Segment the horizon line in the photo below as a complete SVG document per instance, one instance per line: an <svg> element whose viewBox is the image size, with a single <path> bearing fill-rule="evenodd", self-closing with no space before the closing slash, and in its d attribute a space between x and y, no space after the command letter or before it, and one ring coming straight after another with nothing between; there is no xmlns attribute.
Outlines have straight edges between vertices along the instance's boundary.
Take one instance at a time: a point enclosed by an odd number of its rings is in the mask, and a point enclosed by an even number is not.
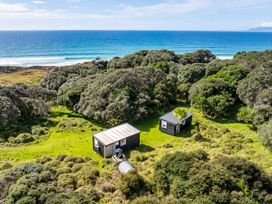
<svg viewBox="0 0 272 204"><path fill-rule="evenodd" d="M16 30L1 30L0 28L0 32L15 32L19 31L20 32L37 31L147 31L145 32L152 31L157 31L174 32L253 32L255 31L247 30L185 30L187 29L183 30L176 29L178 30L166 29L35 29L31 30L33 29L26 30L28 29Z"/></svg>

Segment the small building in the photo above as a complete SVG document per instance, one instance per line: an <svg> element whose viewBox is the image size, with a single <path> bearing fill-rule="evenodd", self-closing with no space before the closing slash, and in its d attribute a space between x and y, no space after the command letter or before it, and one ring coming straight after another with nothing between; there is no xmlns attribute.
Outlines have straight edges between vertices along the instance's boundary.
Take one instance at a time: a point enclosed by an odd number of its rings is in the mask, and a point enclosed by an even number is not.
<svg viewBox="0 0 272 204"><path fill-rule="evenodd" d="M105 158L111 157L115 154L117 149L127 150L140 145L140 132L138 129L127 123L124 124L120 125L109 129L99 133L93 134L93 150L100 154Z"/></svg>
<svg viewBox="0 0 272 204"><path fill-rule="evenodd" d="M179 119L179 118L175 116L174 111L172 111L161 117L160 118L160 130L165 133L172 135L178 135L182 129L183 129L190 126L192 122L192 118L193 114L191 112L187 112L186 115L186 117Z"/></svg>

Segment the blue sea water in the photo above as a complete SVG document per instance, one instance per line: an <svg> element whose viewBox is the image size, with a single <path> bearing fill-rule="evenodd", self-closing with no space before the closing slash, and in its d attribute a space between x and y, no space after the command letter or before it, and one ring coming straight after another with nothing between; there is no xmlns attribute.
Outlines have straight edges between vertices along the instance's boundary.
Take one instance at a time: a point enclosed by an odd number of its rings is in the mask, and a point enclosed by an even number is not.
<svg viewBox="0 0 272 204"><path fill-rule="evenodd" d="M230 58L240 51L260 51L268 49L272 49L272 33L250 32L217 32L183 31L2 31L0 34L0 65L30 66L35 65L67 65L90 60L99 57L106 59L110 59L115 56L121 56L145 49L151 50L156 49L168 49L180 53L192 52L199 49L208 49L221 58Z"/></svg>

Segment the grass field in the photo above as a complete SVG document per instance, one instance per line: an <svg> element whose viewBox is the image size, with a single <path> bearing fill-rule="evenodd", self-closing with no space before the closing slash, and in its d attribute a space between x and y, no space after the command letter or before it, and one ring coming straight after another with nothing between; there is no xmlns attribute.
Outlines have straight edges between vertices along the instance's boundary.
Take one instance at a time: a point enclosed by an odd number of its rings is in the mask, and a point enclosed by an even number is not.
<svg viewBox="0 0 272 204"><path fill-rule="evenodd" d="M247 143L242 140L228 138L214 137L208 142L196 142L191 136L190 130L185 131L178 137L168 135L159 131L158 122L157 118L151 119L134 125L141 130L141 146L131 152L131 156L127 151L127 155L131 158L135 165L136 161L133 158L133 153L137 152L149 157L152 153L155 159L148 163L141 163L141 165L153 165L155 161L159 159L167 153L178 151L190 151L199 149L203 149L209 153L211 157L225 152L226 146L233 149L230 154L244 157L262 166L268 173L272 174L272 168L270 164L272 163L272 154L261 145L257 139L255 131L251 130L249 125L237 123L229 120L223 120L215 121L204 118L200 112L192 108L187 108L194 113L194 122L198 121L211 127L228 128L230 132L235 132L243 134L246 138L252 141ZM48 156L55 156L59 154L64 154L76 156L88 156L101 162L103 158L92 150L92 141L91 136L93 132L102 130L102 126L96 125L77 114L75 114L63 107L54 107L49 118L53 125L49 128L49 132L47 136L43 141L36 143L21 145L13 147L0 147L0 162L6 161L14 165L33 160L39 157ZM171 144L173 148L162 148L166 144ZM234 148L238 145L242 145L242 148Z"/></svg>
<svg viewBox="0 0 272 204"><path fill-rule="evenodd" d="M27 85L35 85L39 83L43 77L47 74L48 70L49 69L28 69L24 70L22 67L22 70L11 73L4 73L0 74L0 86L7 86L12 85L18 83L23 83Z"/></svg>

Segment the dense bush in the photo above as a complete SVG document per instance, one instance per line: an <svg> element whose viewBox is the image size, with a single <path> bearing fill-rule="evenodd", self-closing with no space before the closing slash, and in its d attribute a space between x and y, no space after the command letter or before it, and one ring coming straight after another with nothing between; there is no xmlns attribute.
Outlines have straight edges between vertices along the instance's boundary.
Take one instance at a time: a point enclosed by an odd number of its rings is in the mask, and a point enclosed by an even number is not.
<svg viewBox="0 0 272 204"><path fill-rule="evenodd" d="M237 91L238 94L240 99L246 104L252 106L257 103L258 96L260 94L262 94L268 90L266 89L272 89L272 74L271 69L272 71L272 66L268 65L264 67L259 67L250 72L248 76L246 78L239 82L238 88ZM268 102L268 103L272 104L272 101ZM265 98L266 101L269 98Z"/></svg>
<svg viewBox="0 0 272 204"><path fill-rule="evenodd" d="M0 130L4 130L4 129L21 121L28 121L34 118L42 118L46 116L49 110L49 106L46 103L47 101L52 100L56 97L56 93L40 87L28 87L24 85L16 85L9 87L0 87L0 110L1 108L0 117Z"/></svg>
<svg viewBox="0 0 272 204"><path fill-rule="evenodd" d="M128 55L122 58L118 57L116 57L109 61L108 66L108 68L118 69L127 68L132 68L140 66L153 66L160 62L178 62L178 57L174 52L166 50L152 50L150 51L144 50Z"/></svg>
<svg viewBox="0 0 272 204"><path fill-rule="evenodd" d="M77 76L81 76L83 77L89 75L96 74L94 73L100 72L106 69L107 65L107 62L99 59L86 63L73 65L70 66L58 67L50 71L41 83L41 86L50 90L55 90L57 91L60 87L62 85L69 79Z"/></svg>
<svg viewBox="0 0 272 204"><path fill-rule="evenodd" d="M234 56L234 60L235 62L251 69L254 69L261 66L266 63L271 61L272 55L272 51L270 50L265 50L267 51L259 52L255 51L247 52L239 52Z"/></svg>
<svg viewBox="0 0 272 204"><path fill-rule="evenodd" d="M201 79L205 74L205 64L203 63L196 63L194 64L188 64L184 66L182 66L178 68L177 77L177 85L178 95L179 99L185 102L189 101L188 100L189 90L193 83L194 83Z"/></svg>
<svg viewBox="0 0 272 204"><path fill-rule="evenodd" d="M244 79L240 81L238 87L237 92L240 98L244 103L253 108L254 113L253 114L253 124L256 126L262 124L272 118L272 71L271 73L272 68L272 64L265 64L264 66L258 67L249 73L249 75Z"/></svg>
<svg viewBox="0 0 272 204"><path fill-rule="evenodd" d="M66 157L71 162L59 161L62 156L60 156L55 159L48 157L38 159L36 162L24 164L18 167L11 169L5 173L0 174L0 203L39 203L43 204L60 203L77 203L79 204L84 203L88 204L97 202L100 198L93 186L94 185L93 181L97 179L99 175L96 164L91 160L87 158L73 157ZM83 166L88 169L68 173L61 170L64 168L69 169L68 165L78 166L81 161ZM82 179L86 180L82 184Z"/></svg>
<svg viewBox="0 0 272 204"><path fill-rule="evenodd" d="M210 63L206 64L205 69L206 70L205 75L208 76L215 74L221 70L225 67L228 66L236 64L232 61L234 60L226 60L214 59L216 60L212 60Z"/></svg>
<svg viewBox="0 0 272 204"><path fill-rule="evenodd" d="M186 200L190 203L202 203L205 199L205 203L242 203L246 201L250 203L257 202L270 204L271 199L270 195L272 192L272 180L259 169L256 165L241 158L223 157L210 161L208 158L206 153L202 151L197 152L185 153L179 152L164 156L156 165L154 175L155 183L158 191L162 192L166 195L171 194L177 199Z"/></svg>
<svg viewBox="0 0 272 204"><path fill-rule="evenodd" d="M210 52L212 51L206 50L198 50L192 53L188 53L180 55L179 56L179 62L183 64L203 63L208 63L212 61L212 60L216 58L217 57Z"/></svg>
<svg viewBox="0 0 272 204"><path fill-rule="evenodd" d="M218 78L222 79L228 83L232 86L236 88L240 80L244 79L247 75L248 74L248 70L245 68L240 66L232 65L230 66L226 66L220 70L220 71L215 74L210 76L209 78Z"/></svg>
<svg viewBox="0 0 272 204"><path fill-rule="evenodd" d="M141 176L134 170L133 170L129 172L128 173L121 176L121 180L120 183L119 188L124 195L128 198L136 195L140 195L141 192L145 191L145 182Z"/></svg>
<svg viewBox="0 0 272 204"><path fill-rule="evenodd" d="M193 64L190 64L183 66L179 69L178 78L178 82L182 84L186 84L190 83L191 84L196 82L202 78L205 74L205 64L197 63Z"/></svg>
<svg viewBox="0 0 272 204"><path fill-rule="evenodd" d="M58 91L58 99L57 97L58 104L67 106L68 108L73 109L75 105L79 102L81 95L82 92L86 89L89 84L92 84L96 77L96 75L89 75L85 77L80 76L74 77L69 78L63 85L61 85Z"/></svg>
<svg viewBox="0 0 272 204"><path fill-rule="evenodd" d="M161 70L166 73L169 74L169 68L170 70L168 63L166 62L159 62L155 64L155 66L156 68Z"/></svg>
<svg viewBox="0 0 272 204"><path fill-rule="evenodd" d="M258 136L260 140L263 144L265 146L270 150L272 150L272 120L271 120L267 122L260 127L258 131Z"/></svg>
<svg viewBox="0 0 272 204"><path fill-rule="evenodd" d="M157 112L161 108L165 107L175 101L175 92L174 83L172 79L168 77L165 73L159 70L151 68L139 68L135 69L126 69L116 70L100 76L90 85L86 89L81 95L80 101L76 106L77 111L90 118L97 120L98 122L102 122L114 125L120 123L128 121L137 121L147 117Z"/></svg>
<svg viewBox="0 0 272 204"><path fill-rule="evenodd" d="M203 79L193 85L190 89L189 94L189 98L191 102L192 105L200 109L204 112L205 115L213 117L217 117L219 116L226 115L229 107L234 104L235 100L235 99L232 95L231 87L227 83L220 79Z"/></svg>

